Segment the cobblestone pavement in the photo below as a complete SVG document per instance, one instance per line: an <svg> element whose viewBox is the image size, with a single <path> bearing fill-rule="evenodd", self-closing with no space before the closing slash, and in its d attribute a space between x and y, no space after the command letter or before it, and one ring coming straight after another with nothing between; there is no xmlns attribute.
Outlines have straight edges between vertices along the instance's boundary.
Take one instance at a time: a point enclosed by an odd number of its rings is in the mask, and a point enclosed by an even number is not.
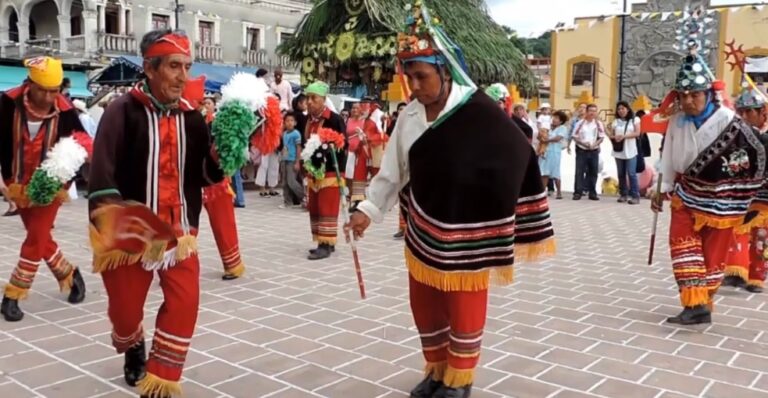
<svg viewBox="0 0 768 398"><path fill-rule="evenodd" d="M718 298L713 326L673 328L664 323L664 318L679 311L665 239L661 238L655 266L645 266L651 215L645 200L641 206L618 205L610 197L598 202L562 200L552 203L560 254L541 263L519 265L514 286L492 289L484 347L474 397L591 397L652 398L703 397L768 397L768 294L755 295L725 287ZM241 243L248 268L246 276L238 281L222 282L220 264L204 214L200 245L203 268L200 317L184 376L185 397L351 397L401 397L421 379L422 358L409 307L401 241L394 241L396 214L391 212L385 225L375 225L359 248L370 298L360 301L349 250L341 245L332 259L313 263L304 259L310 245L306 212L278 209L280 198L263 199L249 193L248 208L237 211ZM0 322L0 397L135 397L122 380L122 358L111 349L104 288L98 277L87 273L88 296L82 305L68 305L48 270L41 266L32 294L22 307L28 314L21 323ZM55 235L69 259L88 270L85 200L65 204L56 223ZM19 218L0 218L0 276L6 279L15 263L23 232ZM162 294L155 285L147 304L145 328L150 332ZM666 224L658 232L666 237Z"/></svg>

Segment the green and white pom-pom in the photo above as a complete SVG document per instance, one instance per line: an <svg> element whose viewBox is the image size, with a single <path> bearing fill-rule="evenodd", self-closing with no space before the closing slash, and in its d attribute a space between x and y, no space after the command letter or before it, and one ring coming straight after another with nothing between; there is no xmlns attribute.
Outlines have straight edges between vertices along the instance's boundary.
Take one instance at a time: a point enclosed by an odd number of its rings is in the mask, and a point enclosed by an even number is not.
<svg viewBox="0 0 768 398"><path fill-rule="evenodd" d="M28 196L33 205L38 206L44 206L52 203L57 193L65 184L73 179L78 171L85 162L88 156L87 151L73 137L67 137L61 139L48 153L46 158L34 173L26 190Z"/></svg>
<svg viewBox="0 0 768 398"><path fill-rule="evenodd" d="M213 136L219 158L220 168L228 175L232 175L246 163L250 135L257 126L258 118L254 113L266 106L269 88L263 79L258 79L254 75L245 73L236 73L222 89L222 99L215 119L213 123Z"/></svg>

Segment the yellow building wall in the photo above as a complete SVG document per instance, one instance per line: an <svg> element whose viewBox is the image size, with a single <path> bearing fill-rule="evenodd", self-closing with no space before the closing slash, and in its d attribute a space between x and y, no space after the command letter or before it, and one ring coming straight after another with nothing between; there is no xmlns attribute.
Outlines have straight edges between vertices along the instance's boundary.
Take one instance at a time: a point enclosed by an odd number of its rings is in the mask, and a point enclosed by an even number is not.
<svg viewBox="0 0 768 398"><path fill-rule="evenodd" d="M577 19L577 29L557 32L552 35L552 53L551 86L550 101L555 109L574 109L574 103L580 96L585 87L574 87L570 86L572 75L571 65L575 62L595 60L598 64L595 79L595 101L600 109L612 109L615 103L617 94L614 78L617 76L619 59L619 45L620 17L602 21L596 20L592 27L588 26L593 19Z"/></svg>
<svg viewBox="0 0 768 398"><path fill-rule="evenodd" d="M720 47L721 53L719 57L718 77L724 81L730 94L737 95L740 90L741 73L736 69L732 71L730 66L726 62L723 52L726 48L725 43L735 39L736 46L743 45L743 49L747 56L768 56L768 42L766 38L768 34L768 7L758 10L752 7L743 7L735 12L721 12L722 26L720 37Z"/></svg>

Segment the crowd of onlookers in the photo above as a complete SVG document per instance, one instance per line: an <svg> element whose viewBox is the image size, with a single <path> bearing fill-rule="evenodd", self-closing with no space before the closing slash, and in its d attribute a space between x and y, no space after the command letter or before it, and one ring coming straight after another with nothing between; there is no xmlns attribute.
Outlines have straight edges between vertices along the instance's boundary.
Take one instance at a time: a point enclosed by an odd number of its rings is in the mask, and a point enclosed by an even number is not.
<svg viewBox="0 0 768 398"><path fill-rule="evenodd" d="M575 165L573 193L572 200L579 200L585 196L590 200L600 200L597 189L598 179L602 166L600 160L601 146L606 139L610 142L612 155L616 162L618 193L618 202L634 205L639 204L641 196L638 175L646 169L645 158L651 155L650 143L647 136L640 131L640 119L644 114L643 110L635 113L627 102L621 101L616 104L612 122L608 123L598 117L598 107L594 104L581 104L569 115L564 111L553 112L550 104L544 102L535 116L530 115L524 105L516 105L513 109L513 119L529 139L537 154L543 182L557 199L563 199L561 183L562 150L570 154L575 150Z"/></svg>

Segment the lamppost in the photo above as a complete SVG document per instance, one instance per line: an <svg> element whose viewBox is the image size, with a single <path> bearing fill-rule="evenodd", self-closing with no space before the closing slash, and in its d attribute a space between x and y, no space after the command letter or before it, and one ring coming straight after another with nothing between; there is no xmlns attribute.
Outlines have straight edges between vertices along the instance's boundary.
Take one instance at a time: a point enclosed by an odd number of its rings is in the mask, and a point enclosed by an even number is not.
<svg viewBox="0 0 768 398"><path fill-rule="evenodd" d="M621 18L621 27L620 50L619 80L618 83L618 97L619 101L623 100L623 91L624 69L624 64L626 51L625 46L626 20L628 9L628 0L623 0L623 9Z"/></svg>
<svg viewBox="0 0 768 398"><path fill-rule="evenodd" d="M174 25L175 31L179 29L180 22L179 17L180 19L180 12L184 10L184 5L179 3L179 0L174 0L171 4L174 10L175 20L175 27Z"/></svg>

